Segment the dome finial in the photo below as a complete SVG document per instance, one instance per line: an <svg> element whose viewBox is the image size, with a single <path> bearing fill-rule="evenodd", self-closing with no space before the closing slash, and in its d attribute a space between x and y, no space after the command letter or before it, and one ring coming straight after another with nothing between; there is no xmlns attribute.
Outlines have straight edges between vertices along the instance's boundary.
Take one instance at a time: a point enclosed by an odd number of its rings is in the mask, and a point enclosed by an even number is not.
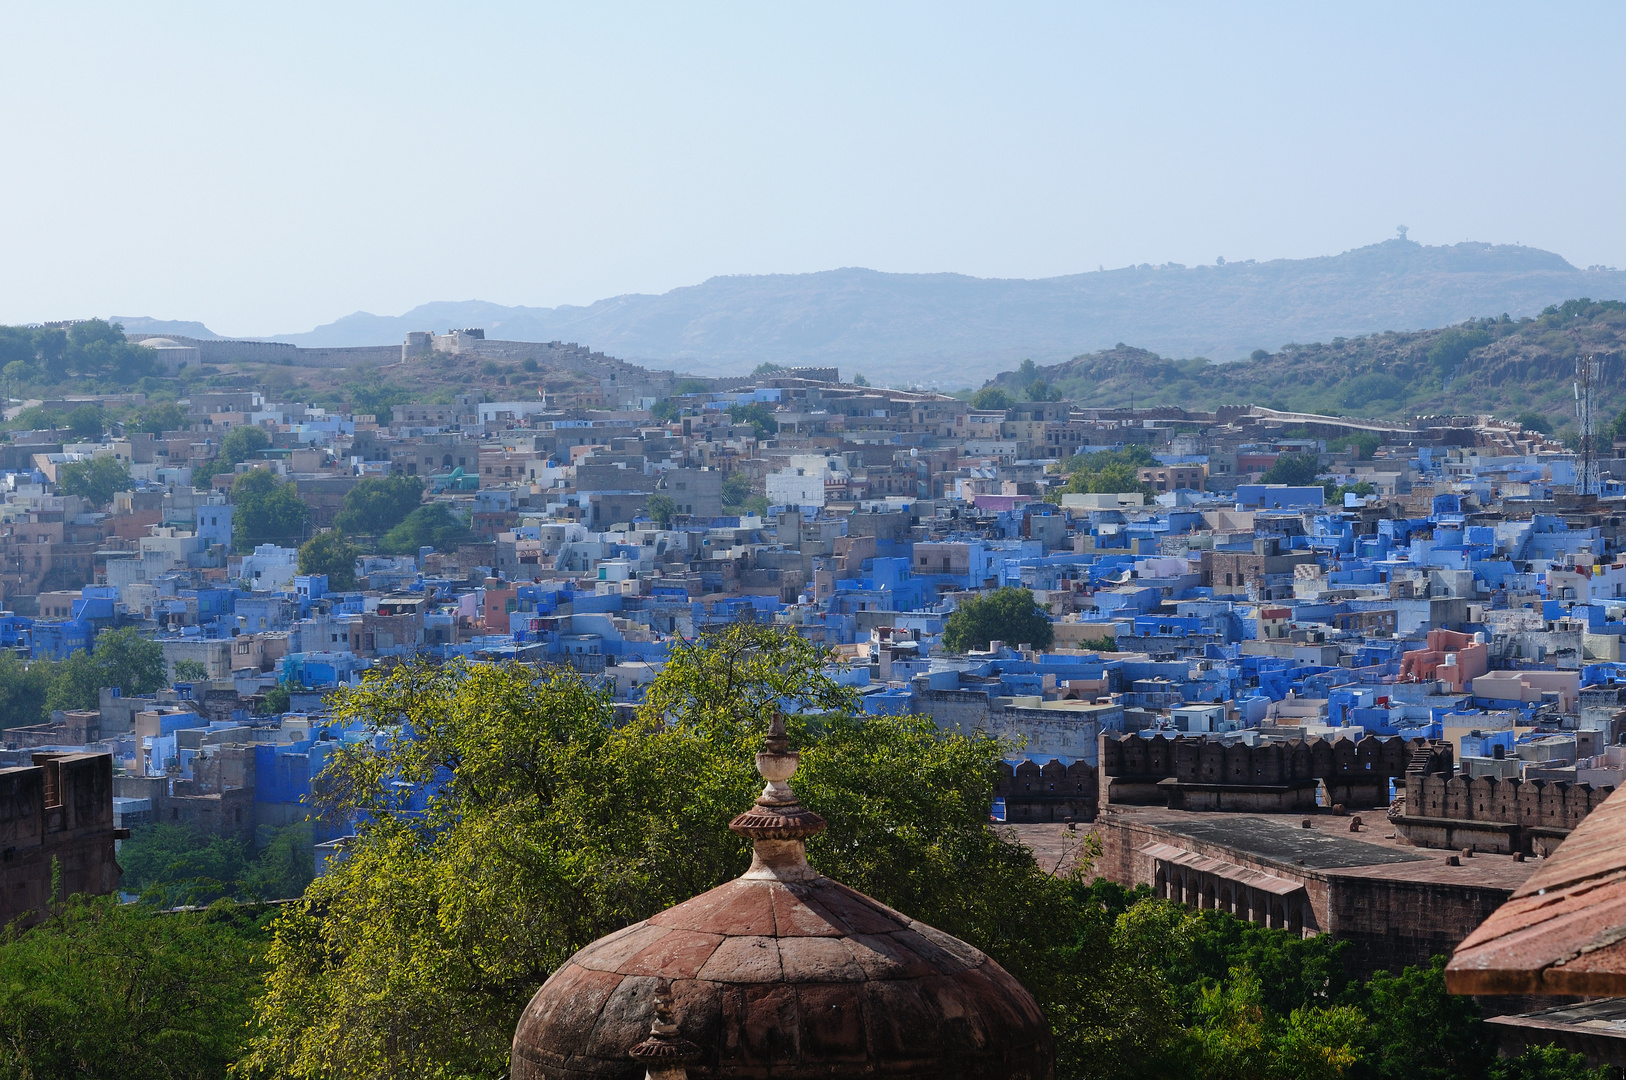
<svg viewBox="0 0 1626 1080"><path fill-rule="evenodd" d="M699 1058L701 1052L699 1047L679 1035L676 1022L671 980L663 978L658 984L655 996L655 1019L652 1024L650 1036L629 1050L630 1056L646 1064L646 1080L687 1080L686 1064Z"/></svg>
<svg viewBox="0 0 1626 1080"><path fill-rule="evenodd" d="M754 858L745 878L769 877L790 880L808 880L818 876L806 862L805 840L822 832L826 824L822 817L802 807L788 782L797 770L800 754L790 751L783 712L776 709L764 742L764 750L756 755L757 770L767 783L753 808L735 818L729 826L732 831L750 837L754 843Z"/></svg>

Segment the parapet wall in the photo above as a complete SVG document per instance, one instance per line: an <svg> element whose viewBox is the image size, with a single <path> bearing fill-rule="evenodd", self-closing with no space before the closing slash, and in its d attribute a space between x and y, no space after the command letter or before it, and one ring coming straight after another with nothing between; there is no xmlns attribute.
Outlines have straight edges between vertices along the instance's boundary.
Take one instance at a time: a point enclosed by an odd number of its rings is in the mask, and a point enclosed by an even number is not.
<svg viewBox="0 0 1626 1080"><path fill-rule="evenodd" d="M999 763L1000 778L995 793L1005 800L1006 820L1011 823L1079 821L1086 822L1095 820L1098 798L1096 769L1081 759L1065 766L1058 760L1052 759L1042 766L1029 759L1015 766L1003 761Z"/></svg>
<svg viewBox="0 0 1626 1080"><path fill-rule="evenodd" d="M33 766L0 770L0 926L24 915L35 919L50 901L53 865L60 867L61 896L77 893L106 894L116 888L120 872L114 857L112 758L106 754L33 754Z"/></svg>
<svg viewBox="0 0 1626 1080"><path fill-rule="evenodd" d="M1439 773L1412 773L1406 777L1404 801L1390 814L1398 832L1416 846L1505 853L1521 852L1546 855L1615 789L1609 786L1595 789L1587 783L1484 777L1471 779Z"/></svg>
<svg viewBox="0 0 1626 1080"><path fill-rule="evenodd" d="M1442 757L1449 769L1450 748L1422 741L1368 736L1358 741L1315 739L1249 745L1202 735L1147 738L1106 734L1100 740L1100 797L1106 804L1165 805L1176 809L1258 812L1292 812L1315 807L1319 789L1325 786L1328 803L1366 809L1388 804L1390 782L1406 775L1419 753L1437 765Z"/></svg>

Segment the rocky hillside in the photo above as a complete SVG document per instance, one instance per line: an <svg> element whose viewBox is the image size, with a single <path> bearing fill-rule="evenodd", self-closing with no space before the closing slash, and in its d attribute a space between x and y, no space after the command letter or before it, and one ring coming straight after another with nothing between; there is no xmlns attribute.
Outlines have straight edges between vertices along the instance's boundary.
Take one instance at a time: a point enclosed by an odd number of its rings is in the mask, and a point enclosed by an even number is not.
<svg viewBox="0 0 1626 1080"><path fill-rule="evenodd" d="M895 385L973 386L1026 358L1052 363L1124 340L1169 355L1231 360L1285 343L1445 325L1506 312L1518 318L1575 296L1626 299L1626 273L1599 268L1579 270L1557 255L1531 248L1472 243L1433 247L1397 239L1322 258L1234 262L1196 267L1148 264L1040 280L981 279L955 274L890 274L855 268L808 274L721 277L659 295L626 295L579 307L508 307L476 301L427 304L398 317L357 313L309 332L277 338L300 345L325 347L399 343L409 330L483 326L493 339L579 342L638 363L705 374L744 374L760 363L832 365Z"/></svg>
<svg viewBox="0 0 1626 1080"><path fill-rule="evenodd" d="M1335 337L1328 343L1290 344L1275 352L1259 350L1248 360L1219 365L1200 358L1177 360L1128 345L1080 356L1064 363L1002 373L989 383L1021 397L1037 379L1079 404L1102 406L1173 404L1205 410L1217 404L1255 404L1287 409L1382 417L1437 413L1542 414L1556 430L1571 422L1574 414L1573 384L1578 354L1594 354L1600 366L1600 408L1607 420L1626 405L1626 303L1582 299L1547 308L1539 317L1472 320L1442 329Z"/></svg>

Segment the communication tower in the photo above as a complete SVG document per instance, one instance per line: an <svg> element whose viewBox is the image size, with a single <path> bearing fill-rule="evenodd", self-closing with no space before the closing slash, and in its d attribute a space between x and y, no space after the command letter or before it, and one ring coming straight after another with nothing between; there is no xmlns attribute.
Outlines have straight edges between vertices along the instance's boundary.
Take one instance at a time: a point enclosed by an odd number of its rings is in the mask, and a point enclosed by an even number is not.
<svg viewBox="0 0 1626 1080"><path fill-rule="evenodd" d="M1582 494L1597 495L1600 490L1599 466L1596 453L1595 414L1593 395L1598 376L1598 367L1593 354L1584 354L1578 358L1574 388L1580 458L1578 489Z"/></svg>

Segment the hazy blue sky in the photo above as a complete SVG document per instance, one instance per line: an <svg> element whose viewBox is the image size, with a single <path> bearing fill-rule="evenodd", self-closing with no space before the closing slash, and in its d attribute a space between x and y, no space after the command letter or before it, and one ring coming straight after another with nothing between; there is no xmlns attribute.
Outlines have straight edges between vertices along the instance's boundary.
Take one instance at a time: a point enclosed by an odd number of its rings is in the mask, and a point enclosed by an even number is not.
<svg viewBox="0 0 1626 1080"><path fill-rule="evenodd" d="M201 319L222 334L290 333L359 309L394 314L433 298L552 305L692 284L716 274L808 271L843 266L1035 278L1143 262L1324 255L1389 237L1402 222L1420 242L1516 241L1557 251L1577 264L1626 265L1620 49L1626 6L1443 4L1152 5L415 4L16 4L0 0L5 53L0 65L0 322L121 314Z"/></svg>

